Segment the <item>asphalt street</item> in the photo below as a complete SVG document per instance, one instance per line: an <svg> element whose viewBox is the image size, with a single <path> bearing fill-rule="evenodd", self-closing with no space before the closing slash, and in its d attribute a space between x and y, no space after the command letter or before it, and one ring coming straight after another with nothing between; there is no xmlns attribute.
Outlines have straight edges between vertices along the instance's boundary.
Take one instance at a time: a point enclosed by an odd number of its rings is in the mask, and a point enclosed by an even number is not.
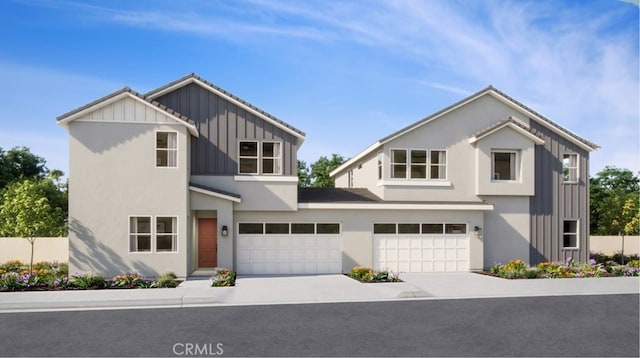
<svg viewBox="0 0 640 358"><path fill-rule="evenodd" d="M84 311L0 314L0 356L322 356L639 356L639 295L595 295L485 299L428 300L358 303L205 307L197 308Z"/></svg>

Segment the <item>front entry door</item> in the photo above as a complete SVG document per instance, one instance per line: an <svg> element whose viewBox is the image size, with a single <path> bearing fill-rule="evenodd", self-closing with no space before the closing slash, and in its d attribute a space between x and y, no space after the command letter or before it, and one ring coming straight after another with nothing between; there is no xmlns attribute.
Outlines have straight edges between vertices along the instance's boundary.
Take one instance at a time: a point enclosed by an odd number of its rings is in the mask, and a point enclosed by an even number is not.
<svg viewBox="0 0 640 358"><path fill-rule="evenodd" d="M217 218L198 218L198 268L212 268L217 266Z"/></svg>

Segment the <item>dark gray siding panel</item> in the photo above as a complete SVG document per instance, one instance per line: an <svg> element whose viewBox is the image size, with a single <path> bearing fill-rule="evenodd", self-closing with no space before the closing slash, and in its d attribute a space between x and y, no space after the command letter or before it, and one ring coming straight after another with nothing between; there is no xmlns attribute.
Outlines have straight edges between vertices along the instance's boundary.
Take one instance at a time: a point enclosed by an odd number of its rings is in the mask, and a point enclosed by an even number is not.
<svg viewBox="0 0 640 358"><path fill-rule="evenodd" d="M588 241L589 233L589 211L588 196L589 170L588 165L589 153L531 119L531 127L544 138L546 144L536 146L535 171L535 195L530 199L531 219L531 242L530 263L535 264L545 261L564 261L571 258L577 261L587 262L589 255ZM562 176L562 158L564 153L574 153L579 155L579 182L575 184L563 183ZM579 240L578 249L563 249L563 223L565 219L573 219L578 220Z"/></svg>
<svg viewBox="0 0 640 358"><path fill-rule="evenodd" d="M275 140L282 142L282 157L283 175L292 176L297 175L297 150L299 146L299 141L297 137L207 90L196 84L190 84L157 98L156 101L194 120L199 131L200 137L191 141L191 172L195 175L237 175L237 148L239 139Z"/></svg>

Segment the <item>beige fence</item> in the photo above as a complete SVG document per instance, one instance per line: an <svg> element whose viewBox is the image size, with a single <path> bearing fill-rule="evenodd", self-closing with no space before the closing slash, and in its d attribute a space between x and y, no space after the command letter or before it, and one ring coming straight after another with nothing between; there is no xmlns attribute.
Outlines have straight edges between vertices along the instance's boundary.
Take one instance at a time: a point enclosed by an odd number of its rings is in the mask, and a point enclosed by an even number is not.
<svg viewBox="0 0 640 358"><path fill-rule="evenodd" d="M622 236L590 236L590 245L589 247L591 252L599 252L608 255L612 255L622 251L623 247ZM624 255L630 255L635 254L640 256L640 236L624 236Z"/></svg>
<svg viewBox="0 0 640 358"><path fill-rule="evenodd" d="M68 262L69 257L68 238L64 237L57 237L53 238L36 238L34 246L34 262L43 261L51 261ZM29 262L31 253L31 245L25 238L0 238L0 263L16 259L20 260L24 262Z"/></svg>

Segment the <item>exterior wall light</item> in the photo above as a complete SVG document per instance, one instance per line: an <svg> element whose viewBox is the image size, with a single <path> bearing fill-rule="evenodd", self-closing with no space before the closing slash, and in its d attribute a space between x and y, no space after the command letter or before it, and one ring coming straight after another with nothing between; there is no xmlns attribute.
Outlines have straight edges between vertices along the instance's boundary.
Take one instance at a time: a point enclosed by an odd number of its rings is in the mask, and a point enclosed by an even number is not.
<svg viewBox="0 0 640 358"><path fill-rule="evenodd" d="M474 228L474 232L478 235L482 235L482 228L479 226L475 226Z"/></svg>
<svg viewBox="0 0 640 358"><path fill-rule="evenodd" d="M228 227L225 225L223 225L221 229L221 232L222 236L228 236Z"/></svg>

